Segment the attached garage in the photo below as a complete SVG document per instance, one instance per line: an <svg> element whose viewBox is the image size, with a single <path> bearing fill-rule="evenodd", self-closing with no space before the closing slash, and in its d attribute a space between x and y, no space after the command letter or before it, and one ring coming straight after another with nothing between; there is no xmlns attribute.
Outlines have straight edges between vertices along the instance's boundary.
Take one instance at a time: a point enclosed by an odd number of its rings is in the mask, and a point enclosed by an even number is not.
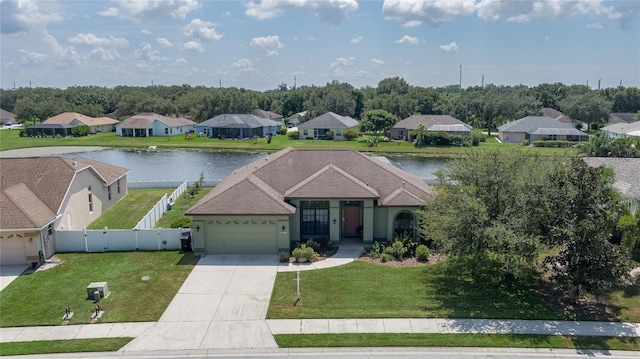
<svg viewBox="0 0 640 359"><path fill-rule="evenodd" d="M207 224L205 228L205 252L208 254L278 254L278 237L279 235L278 222L274 220L252 220L243 218L234 220L213 220L211 224Z"/></svg>
<svg viewBox="0 0 640 359"><path fill-rule="evenodd" d="M26 265L28 262L26 256L26 251L24 238L19 237L14 235L10 235L11 238L7 238L7 237L0 239L0 265Z"/></svg>

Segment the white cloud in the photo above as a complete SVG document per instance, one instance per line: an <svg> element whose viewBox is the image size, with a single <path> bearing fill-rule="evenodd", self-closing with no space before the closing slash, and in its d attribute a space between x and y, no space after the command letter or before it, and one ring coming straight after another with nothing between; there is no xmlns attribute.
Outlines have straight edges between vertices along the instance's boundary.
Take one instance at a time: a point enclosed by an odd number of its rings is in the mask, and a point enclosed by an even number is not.
<svg viewBox="0 0 640 359"><path fill-rule="evenodd" d="M153 33L150 30L146 29L142 29L141 32L144 35L150 35Z"/></svg>
<svg viewBox="0 0 640 359"><path fill-rule="evenodd" d="M512 16L507 18L507 21L510 22L515 22L520 23L529 22L530 20L530 19L529 15L523 14L519 14L521 15Z"/></svg>
<svg viewBox="0 0 640 359"><path fill-rule="evenodd" d="M314 41L318 40L313 36L311 35L307 37L306 40L309 41Z"/></svg>
<svg viewBox="0 0 640 359"><path fill-rule="evenodd" d="M268 56L279 55L278 50L284 48L284 45L279 41L279 36L275 35L274 36L270 36L254 38L251 41L250 45L258 49L266 51Z"/></svg>
<svg viewBox="0 0 640 359"><path fill-rule="evenodd" d="M156 37L156 42L159 46L164 47L172 47L173 45L171 41L165 38L160 37Z"/></svg>
<svg viewBox="0 0 640 359"><path fill-rule="evenodd" d="M603 7L603 12L606 13L609 19L617 19L622 29L627 29L631 27L631 22L635 19L637 19L640 12L640 2L636 1L614 1L616 2L611 2L611 6L607 7Z"/></svg>
<svg viewBox="0 0 640 359"><path fill-rule="evenodd" d="M112 61L116 60L120 56L117 50L115 49L105 49L101 47L97 47L95 48L89 52L89 57L92 58L107 62L108 61Z"/></svg>
<svg viewBox="0 0 640 359"><path fill-rule="evenodd" d="M400 44L406 43L415 44L419 43L419 39L416 37L412 37L408 35L404 35L401 39L395 41L395 43Z"/></svg>
<svg viewBox="0 0 640 359"><path fill-rule="evenodd" d="M23 62L29 64L39 64L46 60L48 56L46 54L27 51L22 49L18 50L25 55L21 58Z"/></svg>
<svg viewBox="0 0 640 359"><path fill-rule="evenodd" d="M347 67L352 65L355 60L355 57L351 57L345 58L346 57L342 57L338 58L328 66L332 69L332 74L335 76L342 76L346 75L346 70L345 72L344 67Z"/></svg>
<svg viewBox="0 0 640 359"><path fill-rule="evenodd" d="M453 1L447 0L385 0L383 4L383 16L387 19L396 20L406 24L409 23L415 24L415 21L426 22L430 25L435 27L443 23L452 21L454 17L472 15L475 10L476 0L457 0Z"/></svg>
<svg viewBox="0 0 640 359"><path fill-rule="evenodd" d="M358 4L357 0L333 0L329 1L325 0L254 0L246 3L247 10L245 11L245 15L253 19L262 20L271 19L280 16L288 9L295 9L313 12L317 16L324 22L335 25L340 24L345 20L349 11L354 11L358 9Z"/></svg>
<svg viewBox="0 0 640 359"><path fill-rule="evenodd" d="M217 41L221 39L224 35L217 34L215 28L216 24L211 22L205 21L198 18L192 20L190 24L185 27L184 32L185 36L203 41Z"/></svg>
<svg viewBox="0 0 640 359"><path fill-rule="evenodd" d="M574 16L599 16L604 8L601 6L602 0L560 0L528 1L494 0L480 0L476 5L476 9L477 15L480 19L488 21L495 21L505 16L509 22L525 22L537 19L549 19L568 18Z"/></svg>
<svg viewBox="0 0 640 359"><path fill-rule="evenodd" d="M188 61L186 59L182 58L179 58L174 61L174 63L175 65L180 66L184 66L188 64Z"/></svg>
<svg viewBox="0 0 640 359"><path fill-rule="evenodd" d="M202 6L198 0L138 0L134 1L128 0L110 0L116 5L98 13L107 17L114 17L137 21L144 19L155 19L170 18L185 19L186 15Z"/></svg>
<svg viewBox="0 0 640 359"><path fill-rule="evenodd" d="M377 66L379 65L383 65L384 63L384 61L376 58L372 58L371 61L372 64Z"/></svg>
<svg viewBox="0 0 640 359"><path fill-rule="evenodd" d="M243 58L231 64L232 67L241 68L252 67L252 65L251 61L245 58Z"/></svg>
<svg viewBox="0 0 640 359"><path fill-rule="evenodd" d="M412 20L407 22L403 24L402 23L402 27L406 28L417 27L421 25L422 25L422 21L418 20Z"/></svg>
<svg viewBox="0 0 640 359"><path fill-rule="evenodd" d="M13 34L27 31L33 27L45 25L49 23L58 23L64 21L64 17L55 11L49 9L41 10L39 5L45 6L48 4L32 0L4 0L0 2L0 32L3 34Z"/></svg>
<svg viewBox="0 0 640 359"><path fill-rule="evenodd" d="M360 43L363 39L363 37L361 36L357 36L356 38L352 38L349 43L356 44Z"/></svg>
<svg viewBox="0 0 640 359"><path fill-rule="evenodd" d="M602 29L603 27L603 25L601 23L597 22L595 23L591 23L586 25L585 27L587 28Z"/></svg>
<svg viewBox="0 0 640 359"><path fill-rule="evenodd" d="M163 59L159 55L158 51L153 49L152 45L146 42L142 42L139 46L134 52L134 56L138 59L143 60L157 61Z"/></svg>
<svg viewBox="0 0 640 359"><path fill-rule="evenodd" d="M204 48L201 43L194 41L191 41L184 43L182 46L183 49L200 52L204 52L205 51Z"/></svg>
<svg viewBox="0 0 640 359"><path fill-rule="evenodd" d="M440 50L444 51L445 52L458 52L459 49L456 43L457 42L452 42L449 44L441 45L439 46Z"/></svg>
<svg viewBox="0 0 640 359"><path fill-rule="evenodd" d="M80 33L75 36L67 38L70 43L86 45L94 46L99 47L125 47L129 46L129 42L124 38L120 38L112 36L108 38L104 37L99 37L92 33Z"/></svg>
<svg viewBox="0 0 640 359"><path fill-rule="evenodd" d="M47 30L43 30L42 35L45 42L49 44L57 56L61 59L71 64L76 65L81 61L80 57L74 47L71 46L67 47L60 45L56 38L50 34L49 34Z"/></svg>

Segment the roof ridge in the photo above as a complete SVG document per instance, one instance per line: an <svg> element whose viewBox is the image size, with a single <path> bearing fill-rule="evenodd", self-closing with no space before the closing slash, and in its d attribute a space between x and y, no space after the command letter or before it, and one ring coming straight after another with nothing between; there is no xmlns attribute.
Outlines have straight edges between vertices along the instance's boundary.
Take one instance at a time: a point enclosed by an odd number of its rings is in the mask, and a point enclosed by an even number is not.
<svg viewBox="0 0 640 359"><path fill-rule="evenodd" d="M378 197L380 196L378 192L374 188L370 186L365 182L350 174L338 166L334 165L333 163L329 163L311 175L306 177L304 180L298 183L285 191L284 196L286 197L292 193L302 188L316 179L320 176L330 171L334 171L342 175L363 189Z"/></svg>
<svg viewBox="0 0 640 359"><path fill-rule="evenodd" d="M389 202L396 198L401 194L406 194L414 198L419 201L422 201L422 199L416 195L410 192L403 187L399 187L401 188L398 188L392 192L387 196L385 198L381 199L381 204L384 205Z"/></svg>

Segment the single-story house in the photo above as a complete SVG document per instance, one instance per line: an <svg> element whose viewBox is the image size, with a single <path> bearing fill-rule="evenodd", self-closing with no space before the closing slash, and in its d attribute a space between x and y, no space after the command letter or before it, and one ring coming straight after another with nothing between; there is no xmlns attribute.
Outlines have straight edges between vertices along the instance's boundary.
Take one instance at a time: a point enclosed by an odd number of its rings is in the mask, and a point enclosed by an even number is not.
<svg viewBox="0 0 640 359"><path fill-rule="evenodd" d="M573 124L575 123L571 118L560 111L557 110L552 108L546 107L542 109L542 115L545 116L553 118L561 122L569 124Z"/></svg>
<svg viewBox="0 0 640 359"><path fill-rule="evenodd" d="M617 138L640 137L640 121L628 123L624 122L621 122L609 125L601 128L601 130L606 136L611 137Z"/></svg>
<svg viewBox="0 0 640 359"><path fill-rule="evenodd" d="M432 188L416 176L397 167L353 150L307 150L287 148L237 169L187 211L186 215L193 217L194 239L194 252L203 254L236 254L247 253L276 254L280 251L288 251L295 242L311 239L322 241L362 240L363 245L370 245L375 241L390 241L400 234L417 235L419 219L416 211L424 205L424 201L435 194Z"/></svg>
<svg viewBox="0 0 640 359"><path fill-rule="evenodd" d="M283 116L274 112L260 109L256 109L254 112L255 115L261 118L269 119L280 123L283 124Z"/></svg>
<svg viewBox="0 0 640 359"><path fill-rule="evenodd" d="M3 109L0 109L0 122L2 125L9 126L13 124L17 124L17 115L11 112L7 111Z"/></svg>
<svg viewBox="0 0 640 359"><path fill-rule="evenodd" d="M390 138L397 139L405 139L412 142L413 137L411 132L418 128L418 126L422 124L428 132L446 132L450 134L461 135L471 135L473 127L449 115L413 115L398 122L390 129Z"/></svg>
<svg viewBox="0 0 640 359"><path fill-rule="evenodd" d="M612 168L615 174L615 178L612 186L623 198L632 200L631 202L633 211L638 208L640 197L640 158L625 158L603 157L586 157L582 159L589 165L593 167L597 167L604 166Z"/></svg>
<svg viewBox="0 0 640 359"><path fill-rule="evenodd" d="M308 113L307 109L304 111L293 114L286 119L286 124L288 128L293 128L298 126L306 117Z"/></svg>
<svg viewBox="0 0 640 359"><path fill-rule="evenodd" d="M29 158L0 158L0 165L2 172L0 179L0 262L4 265L24 265L50 258L55 252L55 234L57 230L76 230L85 227L127 194L127 179L128 169L84 158L44 157L31 157Z"/></svg>
<svg viewBox="0 0 640 359"><path fill-rule="evenodd" d="M280 131L281 123L268 119L249 114L222 114L197 124L195 128L198 133L206 137L215 138L228 138L237 139L252 138L253 136L264 137L268 135L277 135Z"/></svg>
<svg viewBox="0 0 640 359"><path fill-rule="evenodd" d="M73 112L65 112L49 118L42 123L45 124L64 124L74 126L85 125L89 127L92 134L107 132L111 132L115 127L118 122L117 120L107 117L102 117L96 118Z"/></svg>
<svg viewBox="0 0 640 359"><path fill-rule="evenodd" d="M314 139L324 139L327 131L333 132L333 140L343 140L343 131L350 129L357 129L359 125L358 121L348 116L343 116L330 112L324 114L309 120L299 125L298 126L299 135L301 139L313 138Z"/></svg>
<svg viewBox="0 0 640 359"><path fill-rule="evenodd" d="M608 124L625 123L629 124L635 121L637 116L639 116L637 112L635 113L612 113L609 117Z"/></svg>
<svg viewBox="0 0 640 359"><path fill-rule="evenodd" d="M125 137L141 137L164 136L173 136L186 134L194 131L196 122L183 118L163 116L155 113L141 113L127 118L116 126L117 135Z"/></svg>
<svg viewBox="0 0 640 359"><path fill-rule="evenodd" d="M68 137L73 135L71 131L76 125L62 124L48 124L43 123L39 124L33 125L26 128L26 135L30 137Z"/></svg>
<svg viewBox="0 0 640 359"><path fill-rule="evenodd" d="M589 135L577 129L573 125L561 122L553 118L545 116L528 116L523 118L510 122L498 127L499 135L499 139L504 142L517 142L528 141L531 143L538 140L556 140L579 141L587 141Z"/></svg>

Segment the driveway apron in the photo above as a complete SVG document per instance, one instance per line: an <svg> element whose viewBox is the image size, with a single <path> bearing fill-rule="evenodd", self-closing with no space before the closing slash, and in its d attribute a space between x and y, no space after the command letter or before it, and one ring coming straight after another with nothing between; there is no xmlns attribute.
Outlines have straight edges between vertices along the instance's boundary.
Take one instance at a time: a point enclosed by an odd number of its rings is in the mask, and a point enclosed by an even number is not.
<svg viewBox="0 0 640 359"><path fill-rule="evenodd" d="M208 255L200 259L158 322L122 349L125 350L167 350L190 349L255 349L278 348L266 321L266 315L279 263L277 256L267 255Z"/></svg>

